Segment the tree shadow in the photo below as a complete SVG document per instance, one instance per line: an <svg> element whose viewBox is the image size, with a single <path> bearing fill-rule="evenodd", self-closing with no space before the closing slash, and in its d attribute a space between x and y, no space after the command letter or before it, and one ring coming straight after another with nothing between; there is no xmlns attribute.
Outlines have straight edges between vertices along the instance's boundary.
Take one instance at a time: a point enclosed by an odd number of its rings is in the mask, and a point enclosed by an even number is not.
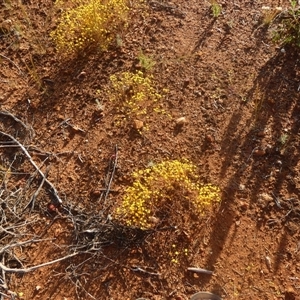
<svg viewBox="0 0 300 300"><path fill-rule="evenodd" d="M234 221L237 217L237 205L236 201L241 185L251 188L249 207L257 203L260 193L265 190L272 195L275 205L269 206L265 203L267 210L273 209L279 218L287 213L286 209L276 210L276 195L283 203L287 200L281 198L282 190L286 189L290 193L295 195L299 194L299 189L288 182L288 178L292 177L300 157L297 135L300 125L299 119L300 107L298 102L300 78L298 54L292 49L286 49L286 53L279 52L260 69L253 86L247 94L248 103L239 106L239 111L234 111L226 131L221 142L220 156L224 158L219 175L221 179L229 176L227 183L223 189L222 202L212 225L212 232L208 243L213 250L205 265L211 269L217 261L222 251L222 247L225 243ZM249 105L253 105L253 113L245 120L244 111ZM275 259L274 273L278 271L280 263L280 257ZM283 236L279 247L283 251L286 238ZM283 134L288 135L288 141L281 141ZM204 278L202 284L209 282L210 278ZM258 221L257 226L260 226Z"/></svg>

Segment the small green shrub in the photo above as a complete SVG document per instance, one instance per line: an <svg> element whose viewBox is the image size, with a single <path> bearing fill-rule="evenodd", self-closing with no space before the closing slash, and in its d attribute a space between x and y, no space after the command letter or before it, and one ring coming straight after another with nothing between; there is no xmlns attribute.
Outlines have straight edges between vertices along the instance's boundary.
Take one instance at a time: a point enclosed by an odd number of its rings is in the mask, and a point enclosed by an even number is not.
<svg viewBox="0 0 300 300"><path fill-rule="evenodd" d="M215 0L211 0L211 9L213 17L216 18L221 14L222 10L222 6Z"/></svg>
<svg viewBox="0 0 300 300"><path fill-rule="evenodd" d="M146 55L142 52L140 52L138 56L139 62L140 67L146 71L151 71L152 69L155 65L156 64L154 60L150 57Z"/></svg>
<svg viewBox="0 0 300 300"><path fill-rule="evenodd" d="M65 6L69 3L69 7L65 9L61 16L57 28L50 34L56 45L57 50L62 53L71 54L82 53L83 51L100 50L105 50L116 40L117 34L120 30L126 26L127 22L127 17L129 9L127 5L127 0L82 0L64 1L60 0L55 4L59 7Z"/></svg>
<svg viewBox="0 0 300 300"><path fill-rule="evenodd" d="M164 161L151 167L133 173L134 184L126 189L121 205L116 209L116 218L124 219L127 225L139 227L143 229L151 227L153 218L160 217L161 213L169 213L173 208L177 214L179 212L174 207L183 207L187 207L201 215L209 207L215 202L220 202L220 188L210 184L202 185L198 183L198 177L196 174L196 167L191 163L187 161L182 162L177 160Z"/></svg>
<svg viewBox="0 0 300 300"><path fill-rule="evenodd" d="M287 10L282 12L277 18L277 26L273 33L273 37L274 41L279 42L285 45L287 44L293 46L300 47L300 8L297 4L297 0L290 0L291 8Z"/></svg>

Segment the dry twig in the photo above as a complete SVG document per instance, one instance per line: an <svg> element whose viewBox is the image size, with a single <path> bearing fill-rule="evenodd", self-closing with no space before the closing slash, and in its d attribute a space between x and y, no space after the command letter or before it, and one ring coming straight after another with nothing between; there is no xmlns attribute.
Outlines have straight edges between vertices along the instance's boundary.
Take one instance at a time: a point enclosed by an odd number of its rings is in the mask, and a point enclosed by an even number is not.
<svg viewBox="0 0 300 300"><path fill-rule="evenodd" d="M118 159L118 147L119 146L115 145L115 151L114 155L111 158L109 163L108 172L108 177L107 175L108 180L106 180L106 184L104 193L102 193L100 197L100 201L102 200L103 194L104 196L104 206L106 202L106 201L110 191L111 191L111 186L114 175L116 170Z"/></svg>
<svg viewBox="0 0 300 300"><path fill-rule="evenodd" d="M197 273L205 274L210 275L214 274L213 273L213 271L208 270L200 268L190 267L188 267L187 270L190 271Z"/></svg>
<svg viewBox="0 0 300 300"><path fill-rule="evenodd" d="M2 54L0 54L1 57L7 60L11 63L18 69L19 73L23 76L25 75L21 70L17 64L13 62L10 58L7 57Z"/></svg>
<svg viewBox="0 0 300 300"><path fill-rule="evenodd" d="M28 126L21 120L9 112L7 111L0 111L0 114L3 115L11 117L14 121L20 124L28 131L32 134L33 134L33 130L31 126L30 127Z"/></svg>
<svg viewBox="0 0 300 300"><path fill-rule="evenodd" d="M24 153L26 155L30 162L35 168L42 177L46 183L47 183L50 188L53 195L60 205L63 202L59 196L57 191L51 182L47 179L46 178L42 171L39 168L33 160L28 152L24 146L17 140L12 136L9 134L0 131L0 134L9 138L15 143L19 146Z"/></svg>
<svg viewBox="0 0 300 300"><path fill-rule="evenodd" d="M22 274L31 272L39 268L51 265L52 264L65 260L79 254L80 253L77 252L70 254L60 258L34 266L27 268L18 269L16 268L11 268L7 267L2 263L0 263L0 270L1 268L4 272L11 273L17 273Z"/></svg>

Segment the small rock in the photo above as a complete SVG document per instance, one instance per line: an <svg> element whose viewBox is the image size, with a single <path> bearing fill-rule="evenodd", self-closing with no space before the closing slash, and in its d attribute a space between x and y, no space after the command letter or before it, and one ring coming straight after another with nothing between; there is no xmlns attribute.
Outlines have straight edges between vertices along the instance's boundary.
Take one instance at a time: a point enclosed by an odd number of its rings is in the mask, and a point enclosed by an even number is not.
<svg viewBox="0 0 300 300"><path fill-rule="evenodd" d="M244 184L240 184L238 189L241 191L245 190L245 185Z"/></svg>
<svg viewBox="0 0 300 300"><path fill-rule="evenodd" d="M47 206L48 211L51 213L53 213L57 211L57 207L52 203L49 203Z"/></svg>
<svg viewBox="0 0 300 300"><path fill-rule="evenodd" d="M267 202L269 202L273 201L273 197L266 193L261 193L258 198L262 201Z"/></svg>
<svg viewBox="0 0 300 300"><path fill-rule="evenodd" d="M102 191L98 189L93 189L95 190L92 190L90 194L91 194L91 196L95 197L99 197L101 195Z"/></svg>
<svg viewBox="0 0 300 300"><path fill-rule="evenodd" d="M206 137L205 136L207 142L212 143L214 140L213 136L211 134L207 134Z"/></svg>
<svg viewBox="0 0 300 300"><path fill-rule="evenodd" d="M86 72L82 71L77 77L77 79L82 79L86 76Z"/></svg>
<svg viewBox="0 0 300 300"><path fill-rule="evenodd" d="M240 201L239 204L240 209L245 210L247 210L249 208L249 204L248 203L244 201Z"/></svg>
<svg viewBox="0 0 300 300"><path fill-rule="evenodd" d="M142 121L138 120L134 120L133 123L133 125L134 129L138 130L142 128L143 126L144 125Z"/></svg>
<svg viewBox="0 0 300 300"><path fill-rule="evenodd" d="M266 133L265 131L261 131L257 133L258 137L264 137Z"/></svg>
<svg viewBox="0 0 300 300"><path fill-rule="evenodd" d="M181 118L177 118L176 121L176 125L180 125L181 126L187 123L187 121L186 117L179 117Z"/></svg>
<svg viewBox="0 0 300 300"><path fill-rule="evenodd" d="M152 216L150 216L149 219L149 221L155 225L159 223L160 221L160 219L156 217Z"/></svg>
<svg viewBox="0 0 300 300"><path fill-rule="evenodd" d="M37 291L41 290L41 286L37 285L35 288L36 292Z"/></svg>
<svg viewBox="0 0 300 300"><path fill-rule="evenodd" d="M265 258L266 264L270 272L271 268L271 260L269 256L266 256Z"/></svg>
<svg viewBox="0 0 300 300"><path fill-rule="evenodd" d="M253 154L256 156L261 156L265 155L266 151L265 153L265 150L261 149L258 149L254 150Z"/></svg>

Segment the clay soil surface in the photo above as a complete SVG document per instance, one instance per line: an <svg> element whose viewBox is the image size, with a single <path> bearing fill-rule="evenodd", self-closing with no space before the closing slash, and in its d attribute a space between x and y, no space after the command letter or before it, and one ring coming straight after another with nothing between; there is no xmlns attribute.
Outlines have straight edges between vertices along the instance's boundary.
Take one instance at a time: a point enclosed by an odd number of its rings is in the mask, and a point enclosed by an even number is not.
<svg viewBox="0 0 300 300"><path fill-rule="evenodd" d="M174 299L188 299L197 291L208 291L227 299L300 299L300 192L299 130L300 124L299 89L300 79L298 54L293 50L273 44L270 38L270 28L263 22L264 14L263 6L288 8L290 2L278 0L253 1L249 0L221 1L222 11L219 17L213 18L210 2L197 0L147 1L145 8L131 11L128 28L118 34L118 42L105 52L72 59L63 58L55 49L49 34L56 26L59 13L51 0L1 0L0 5L0 184L0 263L0 299L7 299ZM187 207L185 211L170 205L169 218L162 223L158 217L152 229L147 231L124 226L114 218L114 210L121 202L126 188L132 184L132 172L163 161L188 159L198 167L199 182L215 184L221 191L221 202L205 215L197 215ZM114 121L119 109L107 97L111 74L138 70L152 76L158 94L167 89L161 101L165 114L148 113L147 124L125 122L120 126ZM24 269L65 257L78 252L76 256L24 273ZM151 69L145 71L139 60L141 52L156 63ZM206 274L187 271L188 267L202 268L214 272ZM37 171L33 161L57 191L59 197ZM186 118L183 126L175 123L180 116ZM63 204L58 205L58 196Z"/></svg>

